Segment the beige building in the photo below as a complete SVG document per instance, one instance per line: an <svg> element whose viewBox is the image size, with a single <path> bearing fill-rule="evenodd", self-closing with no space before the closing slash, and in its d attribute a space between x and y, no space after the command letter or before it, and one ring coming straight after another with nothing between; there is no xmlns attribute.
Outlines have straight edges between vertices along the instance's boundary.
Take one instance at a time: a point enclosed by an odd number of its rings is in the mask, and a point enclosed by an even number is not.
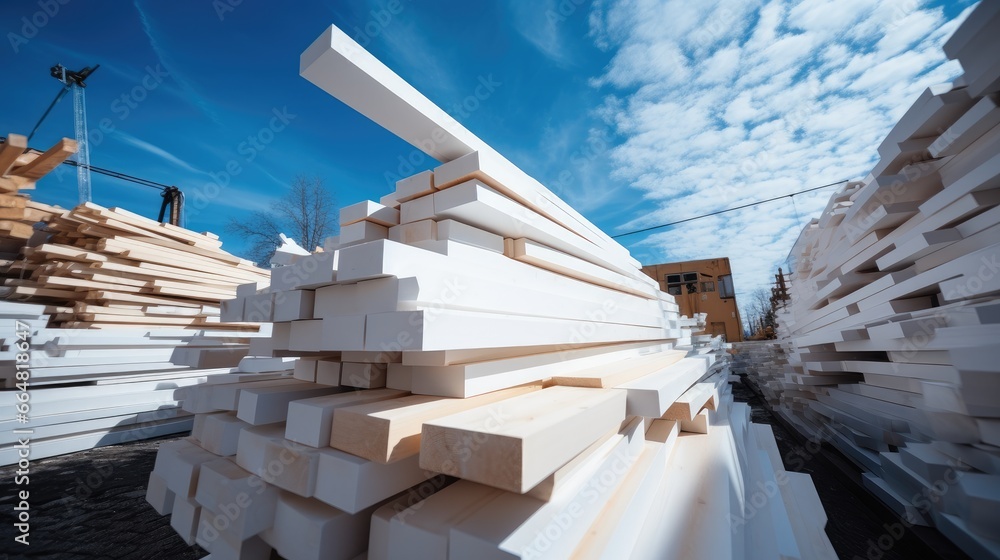
<svg viewBox="0 0 1000 560"><path fill-rule="evenodd" d="M708 259L643 266L642 271L659 282L661 290L675 296L682 315L692 316L697 313L707 313L707 333L725 335L727 342L743 341L743 330L735 295L729 258Z"/></svg>

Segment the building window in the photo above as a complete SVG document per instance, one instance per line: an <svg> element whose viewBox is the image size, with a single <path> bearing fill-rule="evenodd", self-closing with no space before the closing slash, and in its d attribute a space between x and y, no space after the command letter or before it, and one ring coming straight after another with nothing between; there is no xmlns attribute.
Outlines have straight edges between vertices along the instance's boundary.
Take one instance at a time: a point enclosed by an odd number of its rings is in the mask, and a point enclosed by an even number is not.
<svg viewBox="0 0 1000 560"><path fill-rule="evenodd" d="M715 282L713 281L706 281L701 283L702 285L702 292L715 292Z"/></svg>
<svg viewBox="0 0 1000 560"><path fill-rule="evenodd" d="M698 293L698 274L695 272L686 272L679 274L670 274L666 275L667 293L674 295L681 295L685 293L689 294Z"/></svg>
<svg viewBox="0 0 1000 560"><path fill-rule="evenodd" d="M735 298L735 293L731 274L727 275L721 275L718 277L719 285L719 294L721 298Z"/></svg>

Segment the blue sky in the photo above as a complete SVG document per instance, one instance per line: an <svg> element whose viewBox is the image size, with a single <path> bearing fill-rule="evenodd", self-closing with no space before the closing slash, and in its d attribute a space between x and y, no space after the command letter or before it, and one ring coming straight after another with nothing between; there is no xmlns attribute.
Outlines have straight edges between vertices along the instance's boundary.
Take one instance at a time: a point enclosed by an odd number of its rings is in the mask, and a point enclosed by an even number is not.
<svg viewBox="0 0 1000 560"><path fill-rule="evenodd" d="M876 161L875 147L923 88L957 78L961 67L945 60L940 48L973 2L921 2L917 0L764 1L564 0L489 2L399 2L394 15L383 0L316 1L291 4L256 0L180 0L172 2L105 0L21 0L0 2L4 44L0 46L0 66L10 87L0 88L0 134L29 132L60 86L47 72L57 62L72 69L100 63L87 88L92 164L181 187L188 197L187 227L221 234L227 249L240 251L243 240L226 237L222 224L269 208L295 174L319 175L335 191L340 205L378 198L392 189L385 177L400 173L413 149L298 76L299 54L331 23L343 28L382 61L473 131L613 235L844 179L862 179ZM830 190L621 240L643 263L724 256L732 258L739 293L767 283L803 225L823 207ZM155 190L94 175L93 201L155 217L161 199ZM43 149L73 132L69 97L45 121L31 145ZM68 207L77 201L75 174L68 172L41 181L35 198ZM486 100L461 107L483 79L500 83ZM414 172L437 164L424 156Z"/></svg>

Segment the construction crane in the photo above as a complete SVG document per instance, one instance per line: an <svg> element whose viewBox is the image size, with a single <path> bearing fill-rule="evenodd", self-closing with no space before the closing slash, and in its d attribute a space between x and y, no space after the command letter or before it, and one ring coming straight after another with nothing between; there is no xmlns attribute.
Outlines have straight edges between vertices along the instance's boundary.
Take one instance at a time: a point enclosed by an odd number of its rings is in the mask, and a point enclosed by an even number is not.
<svg viewBox="0 0 1000 560"><path fill-rule="evenodd" d="M75 138L78 144L78 151L76 156L79 199L81 204L91 201L91 168L90 164L85 91L85 80L95 71L99 68L99 64L92 67L86 67L79 71L71 71L58 64L50 68L50 74L64 85L37 123L28 138L29 142L39 127L55 106L69 91L73 90L74 106L74 118Z"/></svg>
<svg viewBox="0 0 1000 560"><path fill-rule="evenodd" d="M81 204L91 201L91 171L159 189L163 198L158 220L163 223L165 218L171 224L183 227L183 210L184 194L175 186L168 186L109 170L91 166L90 162L85 95L86 79L99 68L99 64L74 72L58 64L50 68L50 74L64 85L38 121L28 137L29 141L52 110L71 89L74 93L74 126L78 149L76 161L66 161L62 163L75 166L77 170L79 198Z"/></svg>

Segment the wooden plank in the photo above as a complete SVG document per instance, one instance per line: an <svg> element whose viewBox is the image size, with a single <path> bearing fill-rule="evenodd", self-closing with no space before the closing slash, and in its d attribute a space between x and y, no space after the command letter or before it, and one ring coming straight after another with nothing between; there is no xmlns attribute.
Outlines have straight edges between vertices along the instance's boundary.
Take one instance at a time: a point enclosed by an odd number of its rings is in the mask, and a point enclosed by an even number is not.
<svg viewBox="0 0 1000 560"><path fill-rule="evenodd" d="M195 499L204 509L220 514L222 507L240 506L239 515L232 516L227 524L218 523L217 527L224 527L227 533L244 540L270 528L273 524L275 509L279 491L261 482L255 475L241 468L230 459L216 459L202 464L199 473L199 479ZM246 497L240 498L241 493ZM252 496L250 500L246 498Z"/></svg>
<svg viewBox="0 0 1000 560"><path fill-rule="evenodd" d="M649 298L658 298L659 290L645 282L639 282L628 276L622 275L573 256L551 249L528 239L521 238L513 240L511 257L524 262L599 285Z"/></svg>
<svg viewBox="0 0 1000 560"><path fill-rule="evenodd" d="M286 425L285 438L300 444L318 448L330 445L334 412L340 408L387 400L405 396L407 392L388 389L376 389L369 391L354 391L293 401L289 403Z"/></svg>
<svg viewBox="0 0 1000 560"><path fill-rule="evenodd" d="M540 383L508 389L466 399L453 399L415 395L361 405L339 408L334 411L330 446L366 459L381 463L393 462L419 453L422 424L432 419L477 407L493 404L513 397L542 389Z"/></svg>
<svg viewBox="0 0 1000 560"><path fill-rule="evenodd" d="M582 370L593 371L597 369L608 374L619 370L614 364L620 361L646 354L659 356L663 360L669 359L667 355L661 353L662 342L648 343L630 343L595 346L578 349L566 349L556 352L541 353L502 359L448 366L434 366L414 367L410 373L411 379L410 389L413 393L464 398L530 382L576 374ZM396 370L413 366L390 365L390 369ZM683 356L683 352L672 353Z"/></svg>
<svg viewBox="0 0 1000 560"><path fill-rule="evenodd" d="M496 163L496 169L490 175L509 188L518 192L522 198L607 246L618 246L614 241L539 183L504 158L367 52L335 26L331 26L301 55L300 74L308 80L437 160L447 162L478 152L487 160Z"/></svg>
<svg viewBox="0 0 1000 560"><path fill-rule="evenodd" d="M372 546L369 550L370 560L387 560L393 558L405 558L417 560L448 558L450 529L490 504L504 492L499 490L471 482L461 480L435 493L426 499L405 507L394 506L387 511L379 512L375 517L388 521L387 526L379 529L372 527Z"/></svg>
<svg viewBox="0 0 1000 560"><path fill-rule="evenodd" d="M617 387L636 379L667 368L685 358L688 352L681 350L665 350L664 352L632 357L611 366L605 365L594 366L565 375L553 375L551 382L558 385L582 387L601 388Z"/></svg>
<svg viewBox="0 0 1000 560"><path fill-rule="evenodd" d="M347 282L359 281L356 285L332 286L322 290L316 306L317 313L323 317L339 314L375 313L422 308L489 311L511 315L525 315L651 326L666 326L664 305L659 301L587 283L506 258L501 255L464 245L449 245L447 256L390 241L345 248L338 281ZM388 275L401 279L399 285L387 280ZM375 280L383 280L381 284L367 284Z"/></svg>
<svg viewBox="0 0 1000 560"><path fill-rule="evenodd" d="M642 526L642 521L648 516L658 489L662 482L662 473L666 464L667 454L667 446L658 442L647 441L642 453L631 467L613 497L603 510L586 536L579 541L573 558L620 558L624 555L630 555Z"/></svg>
<svg viewBox="0 0 1000 560"><path fill-rule="evenodd" d="M378 313L367 316L365 331L365 350L377 351L387 345L401 351L488 348L536 345L595 343L609 343L623 340L644 341L658 341L671 334L661 328L586 321L503 315L491 313L469 312L450 310Z"/></svg>
<svg viewBox="0 0 1000 560"><path fill-rule="evenodd" d="M433 193L435 189L433 173L430 169L402 179L396 182L395 200L401 203Z"/></svg>
<svg viewBox="0 0 1000 560"><path fill-rule="evenodd" d="M391 227L399 224L399 211L394 208L389 207L370 201L363 201L352 205L341 208L339 215L339 221L341 228L348 225L361 221L368 221L386 227Z"/></svg>
<svg viewBox="0 0 1000 560"><path fill-rule="evenodd" d="M599 449L598 453L589 455L582 461L571 461L575 466L567 469L568 465L552 476L561 475L558 484L553 490L557 494L547 496L546 502L541 502L532 494L521 495L508 492L499 493L489 504L454 525L449 538L449 557L462 558L569 558L577 542L588 533L593 522L608 501L613 498L623 477L639 456L644 446L643 430L644 425L641 419L632 419L611 444Z"/></svg>
<svg viewBox="0 0 1000 560"><path fill-rule="evenodd" d="M237 418L254 426L284 421L288 413L289 403L295 400L324 396L333 393L342 391L342 389L307 383L255 388L247 388L239 390L239 401L237 409Z"/></svg>
<svg viewBox="0 0 1000 560"><path fill-rule="evenodd" d="M625 419L624 403L625 395L622 391L563 387L552 387L544 390L519 396L494 405L483 406L433 420L424 423L420 440L420 466L424 468L518 493L525 493ZM477 442L475 450L470 447L469 440Z"/></svg>
<svg viewBox="0 0 1000 560"><path fill-rule="evenodd" d="M262 535L267 543L273 547L282 557L306 560L352 560L367 549L370 520L375 508L352 515L313 500L285 492L280 494L276 504L273 528Z"/></svg>
<svg viewBox="0 0 1000 560"><path fill-rule="evenodd" d="M0 176L7 175L15 164L18 158L27 148L27 137L17 134L8 134L5 142L0 147ZM20 207L23 207L23 203Z"/></svg>
<svg viewBox="0 0 1000 560"><path fill-rule="evenodd" d="M648 375L618 386L628 393L628 414L657 418L665 414L672 404L705 375L708 363L700 357L698 358L685 358L669 366L660 369Z"/></svg>
<svg viewBox="0 0 1000 560"><path fill-rule="evenodd" d="M76 141L67 138L63 138L45 152L37 157L29 163L14 169L11 173L17 176L26 178L33 181L42 177L51 171L73 154L77 152L78 147Z"/></svg>
<svg viewBox="0 0 1000 560"><path fill-rule="evenodd" d="M502 236L512 238L526 237L584 260L638 280L642 273L626 258L619 254L603 249L580 237L573 235L544 217L514 202L477 180L472 180L433 194L435 214L440 218L451 218Z"/></svg>
<svg viewBox="0 0 1000 560"><path fill-rule="evenodd" d="M481 181L522 206L536 212L562 227L604 249L625 255L636 269L640 264L629 257L625 249L543 186L523 173L500 155L491 149L484 149L445 163L434 170L435 189L446 189L458 184L471 180Z"/></svg>
<svg viewBox="0 0 1000 560"><path fill-rule="evenodd" d="M371 461L334 449L325 448L319 450L318 476L314 495L317 499L338 509L350 513L358 513L434 476L434 473L419 468L419 457L415 455L392 463L384 464Z"/></svg>

